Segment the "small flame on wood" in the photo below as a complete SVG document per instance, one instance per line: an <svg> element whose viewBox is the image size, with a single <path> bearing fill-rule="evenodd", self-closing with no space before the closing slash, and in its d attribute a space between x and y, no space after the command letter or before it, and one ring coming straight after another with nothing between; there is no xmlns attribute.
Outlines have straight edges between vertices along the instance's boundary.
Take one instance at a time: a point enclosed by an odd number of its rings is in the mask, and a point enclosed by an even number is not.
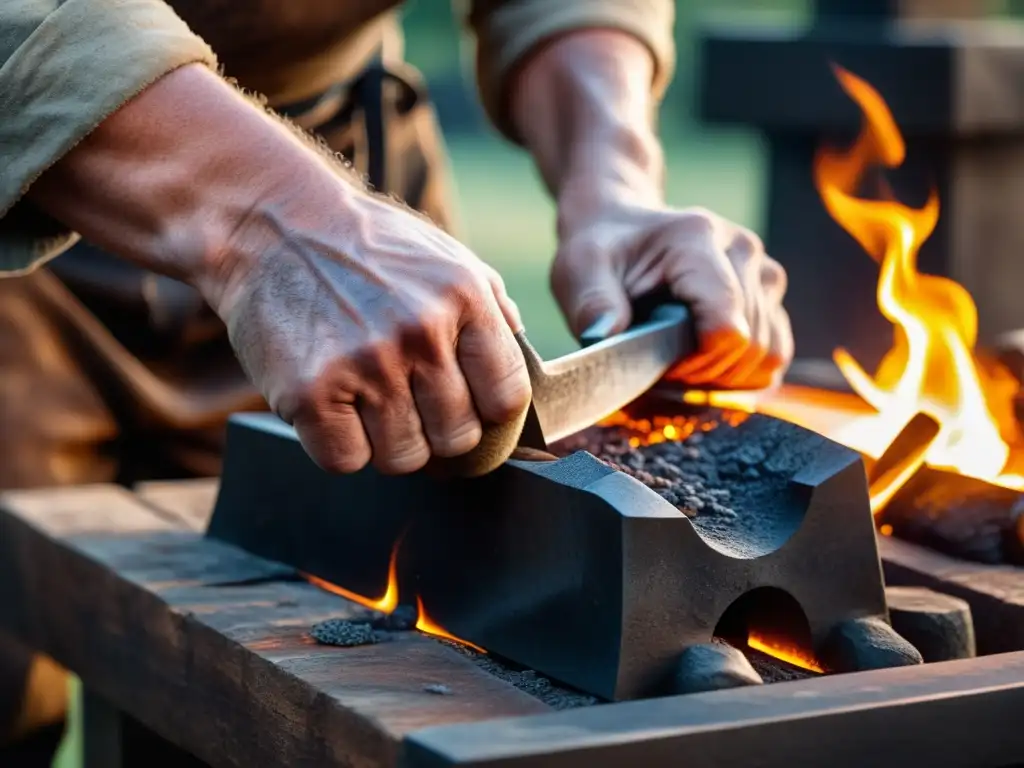
<svg viewBox="0 0 1024 768"><path fill-rule="evenodd" d="M488 653L485 649L452 634L442 627L429 617L424 608L422 599L417 595L417 610L418 616L415 628L420 632L443 639L455 642L468 647L480 653Z"/></svg>
<svg viewBox="0 0 1024 768"><path fill-rule="evenodd" d="M401 536L393 548L389 561L387 585L383 596L378 599L371 599L309 573L300 572L301 576L311 584L323 590L384 614L390 614L399 606L399 586L397 568L398 554L402 540ZM430 618L426 612L421 598L417 596L416 601L418 617L415 628L422 633L461 644L481 653L488 653L485 649L450 633Z"/></svg>

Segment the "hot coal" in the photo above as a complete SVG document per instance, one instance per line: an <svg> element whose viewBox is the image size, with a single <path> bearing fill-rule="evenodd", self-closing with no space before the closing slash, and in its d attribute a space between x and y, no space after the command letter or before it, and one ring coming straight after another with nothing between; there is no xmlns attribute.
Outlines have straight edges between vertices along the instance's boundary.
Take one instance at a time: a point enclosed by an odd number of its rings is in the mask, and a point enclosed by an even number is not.
<svg viewBox="0 0 1024 768"><path fill-rule="evenodd" d="M745 647L744 653L753 668L761 677L766 684L806 679L821 676L821 673L803 668L789 663L760 651Z"/></svg>
<svg viewBox="0 0 1024 768"><path fill-rule="evenodd" d="M926 467L919 471L893 498L882 513L881 522L889 526L893 535L956 557L987 564L1024 564L1024 497L1020 492L949 472Z"/></svg>
<svg viewBox="0 0 1024 768"><path fill-rule="evenodd" d="M379 642L380 638L370 623L364 622L357 622L341 619L329 619L314 625L310 632L311 637L320 644L344 647L354 647L374 644Z"/></svg>
<svg viewBox="0 0 1024 768"><path fill-rule="evenodd" d="M788 525L787 515L778 512L789 490L789 480L807 463L826 438L804 435L794 441L793 426L775 419L704 408L699 413L667 419L659 429L656 421L635 420L618 426L594 427L553 447L560 456L582 449L651 488L690 518L702 535L713 540L727 540L733 547L746 541L785 539L782 528ZM658 431L659 442L648 442L652 429ZM679 439L662 438L667 433Z"/></svg>

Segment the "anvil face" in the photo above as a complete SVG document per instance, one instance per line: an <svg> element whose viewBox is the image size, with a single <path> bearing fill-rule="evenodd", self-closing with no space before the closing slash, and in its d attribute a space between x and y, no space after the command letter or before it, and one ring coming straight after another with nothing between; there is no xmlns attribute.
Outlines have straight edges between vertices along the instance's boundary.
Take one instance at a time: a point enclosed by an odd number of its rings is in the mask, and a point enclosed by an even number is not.
<svg viewBox="0 0 1024 768"><path fill-rule="evenodd" d="M331 476L314 466L289 428L268 415L238 415L230 423L222 487L208 534L374 599L385 592L390 557L397 541L402 602L419 597L432 619L453 634L585 692L614 701L662 693L684 647L710 641L720 619L734 602L760 588L780 589L795 599L806 615L813 643L819 644L836 624L851 618L886 617L884 591L862 459L855 452L793 425L754 415L736 428L730 439L760 441L770 433L777 455L775 478L745 496L750 508L736 506L741 520L729 531L698 525L648 487L582 451L554 461L510 461L488 476L470 480L439 480L426 475L383 477L370 468L351 476Z"/></svg>

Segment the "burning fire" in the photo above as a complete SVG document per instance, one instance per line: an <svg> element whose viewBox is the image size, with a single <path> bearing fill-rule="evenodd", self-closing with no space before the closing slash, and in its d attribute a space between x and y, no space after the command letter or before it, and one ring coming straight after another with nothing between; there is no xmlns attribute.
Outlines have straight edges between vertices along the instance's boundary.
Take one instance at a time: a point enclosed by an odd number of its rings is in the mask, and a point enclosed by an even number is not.
<svg viewBox="0 0 1024 768"><path fill-rule="evenodd" d="M1002 367L984 362L976 355L977 308L968 290L954 281L917 272L917 252L933 231L939 216L939 201L934 189L923 207L917 210L890 199L864 199L855 193L871 167L898 168L905 157L905 144L886 102L869 84L842 68L834 68L841 87L861 107L865 120L857 141L847 150L822 149L815 160L815 184L829 213L880 265L876 303L894 327L894 344L872 376L844 349L835 349L834 360L857 397L799 387L784 387L773 393L717 393L688 395L687 401L760 412L799 424L877 459L918 412L936 419L940 428L932 443L916 457L908 456L888 477L884 487L872 488L872 507L877 514L923 463L1015 489L1024 489L1024 477L1012 470L1022 455L1010 448L1021 440L1011 403L1018 386Z"/></svg>
<svg viewBox="0 0 1024 768"><path fill-rule="evenodd" d="M696 432L709 432L720 426L718 421L701 417L685 416L656 416L652 418L633 418L621 411L613 414L600 422L599 427L618 427L623 429L630 435L629 442L632 447L661 443L667 441L684 441ZM747 414L742 410L733 410L721 413L721 420L731 426L736 426L747 418Z"/></svg>
<svg viewBox="0 0 1024 768"><path fill-rule="evenodd" d="M400 538L393 548L390 557L388 569L388 579L384 595L378 600L370 599L308 573L301 574L308 582L319 588L336 595L340 596L365 607L387 614L391 613L398 607L398 588L397 563L401 540Z"/></svg>
<svg viewBox="0 0 1024 768"><path fill-rule="evenodd" d="M750 648L761 652L779 659L791 665L814 672L824 673L824 671L813 657L791 644L751 631L748 635L747 643Z"/></svg>
<svg viewBox="0 0 1024 768"><path fill-rule="evenodd" d="M385 614L390 614L399 606L398 556L402 540L401 536L392 549L389 561L386 589L383 596L376 600L368 598L308 573L301 574L309 583L325 591L342 597L363 606ZM425 609L421 598L417 596L416 600L417 610L417 620L415 628L422 633L459 643L485 654L486 650L470 642L454 636L430 618Z"/></svg>

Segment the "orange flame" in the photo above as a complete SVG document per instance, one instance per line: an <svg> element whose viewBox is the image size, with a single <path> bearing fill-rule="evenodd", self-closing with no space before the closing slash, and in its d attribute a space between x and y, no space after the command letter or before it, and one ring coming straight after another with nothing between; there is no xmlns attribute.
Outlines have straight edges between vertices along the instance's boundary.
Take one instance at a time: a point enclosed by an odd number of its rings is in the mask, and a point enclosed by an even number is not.
<svg viewBox="0 0 1024 768"><path fill-rule="evenodd" d="M419 631L429 635L456 642L466 646L481 653L486 653L486 650L470 642L453 635L431 619L425 611L421 598L417 596L417 608L418 616L415 628Z"/></svg>
<svg viewBox="0 0 1024 768"><path fill-rule="evenodd" d="M399 599L397 569L397 561L401 538L392 549L388 568L387 585L383 596L376 600L370 599L308 573L301 573L302 577L315 586L328 592L345 598L362 606L388 614L392 613L398 605Z"/></svg>
<svg viewBox="0 0 1024 768"><path fill-rule="evenodd" d="M823 392L810 399L802 388L786 387L772 394L716 393L690 396L687 400L764 413L803 425L876 459L919 411L938 421L941 429L927 450L891 471L884 487L872 489L872 508L877 514L922 463L1013 488L1024 489L1024 477L1007 471L1011 451L1008 438L1015 443L1021 437L1011 410L1015 386L1006 387L1006 373L981 364L975 354L977 338L977 308L967 289L950 279L922 274L917 269L918 250L935 229L940 205L934 189L923 207L917 210L890 199L874 200L859 198L855 193L869 167L897 168L904 161L905 145L891 113L881 96L866 82L840 67L834 68L841 87L860 106L865 118L862 132L849 150L820 150L814 165L815 184L829 213L880 265L876 297L880 311L894 325L894 343L872 377L844 349L836 349L833 358L859 399ZM873 409L865 414L861 406L864 402Z"/></svg>
<svg viewBox="0 0 1024 768"><path fill-rule="evenodd" d="M791 644L749 631L747 643L750 648L774 657L796 667L819 673L824 673L823 669L813 657Z"/></svg>
<svg viewBox="0 0 1024 768"><path fill-rule="evenodd" d="M398 555L402 540L401 536L392 549L388 568L387 585L383 596L376 600L368 598L308 573L301 572L301 576L311 584L323 590L349 600L365 607L387 614L393 613L399 603L399 587L397 569ZM417 596L417 621L415 628L423 633L456 642L471 648L481 653L486 653L486 649L453 635L431 619L426 612L421 598Z"/></svg>

